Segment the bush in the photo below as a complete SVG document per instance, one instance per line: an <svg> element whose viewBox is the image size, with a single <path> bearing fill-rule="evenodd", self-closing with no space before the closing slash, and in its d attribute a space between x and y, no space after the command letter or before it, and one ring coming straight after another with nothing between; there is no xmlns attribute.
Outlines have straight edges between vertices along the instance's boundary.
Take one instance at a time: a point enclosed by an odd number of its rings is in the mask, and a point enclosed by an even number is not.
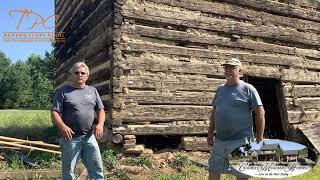
<svg viewBox="0 0 320 180"><path fill-rule="evenodd" d="M174 167L180 169L185 167L190 164L190 163L189 159L187 155L181 153L177 153L177 154L174 159L173 164Z"/></svg>
<svg viewBox="0 0 320 180"><path fill-rule="evenodd" d="M117 164L117 160L116 153L115 151L111 149L109 149L105 150L102 154L102 157L104 161L104 162L113 167Z"/></svg>

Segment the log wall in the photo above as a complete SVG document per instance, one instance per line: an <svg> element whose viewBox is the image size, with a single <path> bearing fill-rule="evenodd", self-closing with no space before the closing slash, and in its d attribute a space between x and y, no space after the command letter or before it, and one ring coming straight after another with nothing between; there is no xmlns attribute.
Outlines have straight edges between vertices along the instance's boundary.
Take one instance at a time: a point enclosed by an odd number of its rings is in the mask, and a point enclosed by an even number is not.
<svg viewBox="0 0 320 180"><path fill-rule="evenodd" d="M113 1L107 0L79 0L75 1L69 0L55 0L55 6L56 14L60 16L56 24L56 32L65 32L65 42L55 44L55 87L58 88L68 83L68 73L73 64L77 62L84 62L89 66L90 74L87 84L96 87L106 107L110 106L112 90L111 83L112 85L112 61L113 17ZM108 112L112 112L110 108Z"/></svg>
<svg viewBox="0 0 320 180"><path fill-rule="evenodd" d="M55 29L60 32L65 32L65 43L55 44L56 68L56 75L55 84L57 88L67 83L68 70L75 62L84 61L89 65L91 72L89 83L97 88L104 102L112 101L112 124L120 127L113 129L123 134L141 135L162 134L179 135L206 135L209 122L209 116L211 112L211 101L218 86L224 82L222 63L233 56L243 61L245 75L266 78L278 79L282 84L281 92L285 101L285 111L288 129L303 127L307 124L320 122L320 92L319 88L320 80L320 10L319 2L314 0L284 0L280 1L270 0L248 0L244 1L232 0L119 0L80 0L76 1L68 0L56 0L56 14L60 15Z"/></svg>
<svg viewBox="0 0 320 180"><path fill-rule="evenodd" d="M168 133L163 129L163 123L170 129L169 134L185 134L185 127L177 128L177 124L185 122L194 127L194 131L189 128L190 134L206 134L206 130L211 110L210 104L218 85L224 82L222 62L231 57L237 57L243 61L246 75L267 78L274 78L280 80L283 85L282 89L288 121L288 128L297 123L303 124L309 121L320 123L320 92L319 88L320 80L320 15L319 2L311 0L296 1L250 0L246 1L226 0L216 1L194 0L115 0L114 57L113 80L114 102L113 120L114 124L127 126L131 134L147 134L152 130L162 134Z"/></svg>

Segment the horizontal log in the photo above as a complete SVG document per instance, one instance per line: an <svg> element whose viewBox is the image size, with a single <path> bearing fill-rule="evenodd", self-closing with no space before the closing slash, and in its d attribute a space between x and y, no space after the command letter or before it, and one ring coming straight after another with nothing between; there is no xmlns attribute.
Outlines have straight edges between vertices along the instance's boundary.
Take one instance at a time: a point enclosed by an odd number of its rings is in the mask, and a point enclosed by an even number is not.
<svg viewBox="0 0 320 180"><path fill-rule="evenodd" d="M320 89L319 85L296 85L292 86L284 86L283 90L284 92L284 96L287 97L319 97L320 95Z"/></svg>
<svg viewBox="0 0 320 180"><path fill-rule="evenodd" d="M64 14L67 7L71 7L70 6L72 2L72 0L64 0L66 1L60 0L59 4L57 5L55 10L55 14L59 15L60 17ZM65 3L60 3L63 1ZM59 17L58 22L60 19Z"/></svg>
<svg viewBox="0 0 320 180"><path fill-rule="evenodd" d="M122 134L139 135L198 135L207 134L209 125L194 125L192 126L188 125L184 126L178 125L160 125L152 124L150 125L128 125L123 129L117 130L119 129L114 128L114 131L118 132Z"/></svg>
<svg viewBox="0 0 320 180"><path fill-rule="evenodd" d="M290 42L297 42L309 45L320 45L319 36L313 33L300 32L293 29L274 26L256 25L250 23L246 23L235 21L218 19L201 16L196 14L190 15L184 15L180 12L171 12L167 11L164 13L161 11L141 5L139 7L131 5L127 5L122 7L122 14L126 17L130 19L139 20L145 20L160 23L166 25L180 26L196 28L215 31L227 33L232 34L244 35L263 38L279 40Z"/></svg>
<svg viewBox="0 0 320 180"><path fill-rule="evenodd" d="M227 0L223 0L223 1L231 3L235 3L240 5L252 7L258 9L265 10L268 12L276 14L304 19L313 21L320 22L320 12L314 10L310 8L306 9L307 8L301 8L298 6L291 5L282 3L276 1L268 0L251 0L241 1Z"/></svg>
<svg viewBox="0 0 320 180"><path fill-rule="evenodd" d="M188 121L192 120L197 121L201 121L208 120L213 107L207 106L199 106L181 105L177 106L173 105L149 105L145 106L139 105L141 106L131 107L126 108L120 111L114 110L112 112L112 116L114 121L120 120L124 123L145 122L145 121L154 122L159 122L180 121Z"/></svg>
<svg viewBox="0 0 320 180"><path fill-rule="evenodd" d="M304 7L311 9L314 8L312 9L316 9L320 10L320 2L317 0L283 0L282 2L289 4L294 4L299 6Z"/></svg>
<svg viewBox="0 0 320 180"><path fill-rule="evenodd" d="M298 127L302 132L305 136L312 144L318 152L317 152L319 155L320 151L320 137L319 139L320 131L320 126L319 122L315 123L306 123L299 125L298 126Z"/></svg>
<svg viewBox="0 0 320 180"><path fill-rule="evenodd" d="M208 78L204 76L190 75L168 75L162 76L155 74L151 74L132 76L123 76L117 79L115 77L113 80L114 92L122 92L125 87L130 89L141 90L148 90L169 91L169 92L176 91L185 91L214 92L219 85L225 83L225 79Z"/></svg>
<svg viewBox="0 0 320 180"><path fill-rule="evenodd" d="M191 151L211 151L212 149L212 147L208 145L206 137L198 137L192 136L194 137L182 137L181 140L180 148L184 150Z"/></svg>
<svg viewBox="0 0 320 180"><path fill-rule="evenodd" d="M164 4L169 5L175 7L179 7L195 11L199 11L201 12L220 15L234 18L249 21L266 24L270 24L271 23L278 26L286 26L295 28L303 31L310 30L314 30L319 32L320 28L320 24L312 21L301 20L301 19L282 16L272 14L261 11L257 11L241 7L237 5L231 4L227 4L219 2L196 1L192 0L181 0L177 1L169 0L147 0L153 2L160 4Z"/></svg>
<svg viewBox="0 0 320 180"><path fill-rule="evenodd" d="M172 104L193 105L204 105L209 106L211 105L214 94L215 93L209 92L188 92L180 91L170 92L148 91L140 91L130 90L125 94L120 94L116 97L114 98L119 98L119 101L126 103L135 103L143 105L150 104Z"/></svg>
<svg viewBox="0 0 320 180"><path fill-rule="evenodd" d="M320 83L320 72L316 72L312 71L297 69L282 69L281 72L281 79L284 81L290 81L300 83Z"/></svg>
<svg viewBox="0 0 320 180"><path fill-rule="evenodd" d="M222 60L226 60L232 57L236 57L240 59L244 62L249 62L247 63L266 65L266 64L275 65L282 65L287 66L309 68L316 69L320 69L320 65L319 61L304 60L300 58L288 56L273 55L267 54L257 54L247 53L236 51L225 51L217 49L207 50L208 49L190 48L161 44L150 43L134 42L124 43L120 44L120 49L124 52L136 52L155 53L168 54L181 56L205 58L209 58L218 62Z"/></svg>
<svg viewBox="0 0 320 180"><path fill-rule="evenodd" d="M169 72L189 74L207 75L211 76L220 77L224 77L224 70L221 64L210 64L202 62L185 62L167 59L155 58L148 58L128 57L126 61L121 62L121 67L126 70L145 70L153 72ZM257 66L253 65L254 66L249 66L245 67L245 74L253 76L265 77L270 78L280 78L280 72L278 68L272 67Z"/></svg>
<svg viewBox="0 0 320 180"><path fill-rule="evenodd" d="M320 111L288 111L288 120L290 124L301 123L316 122L320 122Z"/></svg>
<svg viewBox="0 0 320 180"><path fill-rule="evenodd" d="M308 110L315 109L319 110L320 108L320 97L316 97L312 98L311 97L309 98L296 98L298 99L290 98L285 98L286 102L286 105L289 110L298 110L303 111Z"/></svg>
<svg viewBox="0 0 320 180"><path fill-rule="evenodd" d="M63 13L62 11L61 18L60 16L58 23L57 21L56 27L57 31L62 32L63 32L65 27L66 27L66 24L70 25L67 21L73 20L74 15L78 12L79 9L81 9L84 3L90 3L83 0L79 1L81 2L70 1L73 3L68 6L66 6L66 9Z"/></svg>
<svg viewBox="0 0 320 180"><path fill-rule="evenodd" d="M275 53L279 53L291 55L311 57L314 58L319 58L320 52L316 50L296 48L267 43L260 41L256 41L248 39L239 39L236 41L231 38L219 36L203 32L187 32L172 30L161 28L150 27L141 25L132 25L128 24L121 27L121 31L126 33L140 36L164 39L174 41L179 41L191 43L199 43L203 44L224 46L229 47L246 49L258 51L263 51ZM300 61L305 59L297 58L293 59L300 59ZM293 60L290 61L293 62Z"/></svg>

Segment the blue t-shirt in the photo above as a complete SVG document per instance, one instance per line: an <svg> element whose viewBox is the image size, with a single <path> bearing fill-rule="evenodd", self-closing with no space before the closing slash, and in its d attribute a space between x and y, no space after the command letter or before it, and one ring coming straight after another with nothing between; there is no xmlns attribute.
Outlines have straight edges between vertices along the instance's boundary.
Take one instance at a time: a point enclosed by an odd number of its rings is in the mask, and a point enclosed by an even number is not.
<svg viewBox="0 0 320 180"><path fill-rule="evenodd" d="M262 103L259 95L256 89L252 85L240 80L238 84L230 86L224 84L218 87L212 104L215 109L215 122L216 138L224 141L235 140L240 139L246 137L253 137L253 129L252 131L253 123L252 110L261 105Z"/></svg>
<svg viewBox="0 0 320 180"><path fill-rule="evenodd" d="M77 88L70 86L65 86L55 92L53 99L53 103L52 110L60 113L63 121L66 125L72 129L75 134L74 137L87 134L92 133L95 115L95 111L104 108L104 106L96 89L96 88L87 85L83 88Z"/></svg>

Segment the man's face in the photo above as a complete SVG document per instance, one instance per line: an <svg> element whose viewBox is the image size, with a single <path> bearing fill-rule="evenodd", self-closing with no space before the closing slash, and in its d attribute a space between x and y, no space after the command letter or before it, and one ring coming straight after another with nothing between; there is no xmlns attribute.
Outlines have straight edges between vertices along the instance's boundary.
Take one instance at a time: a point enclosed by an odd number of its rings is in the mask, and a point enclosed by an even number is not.
<svg viewBox="0 0 320 180"><path fill-rule="evenodd" d="M241 76L240 75L241 70L239 66L227 65L225 65L224 68L224 72L225 78L228 80L233 79L237 79Z"/></svg>
<svg viewBox="0 0 320 180"><path fill-rule="evenodd" d="M74 68L74 69L72 73L72 81L75 83L79 84L83 84L87 81L88 77L88 71L87 73L86 68L82 67L78 67Z"/></svg>

